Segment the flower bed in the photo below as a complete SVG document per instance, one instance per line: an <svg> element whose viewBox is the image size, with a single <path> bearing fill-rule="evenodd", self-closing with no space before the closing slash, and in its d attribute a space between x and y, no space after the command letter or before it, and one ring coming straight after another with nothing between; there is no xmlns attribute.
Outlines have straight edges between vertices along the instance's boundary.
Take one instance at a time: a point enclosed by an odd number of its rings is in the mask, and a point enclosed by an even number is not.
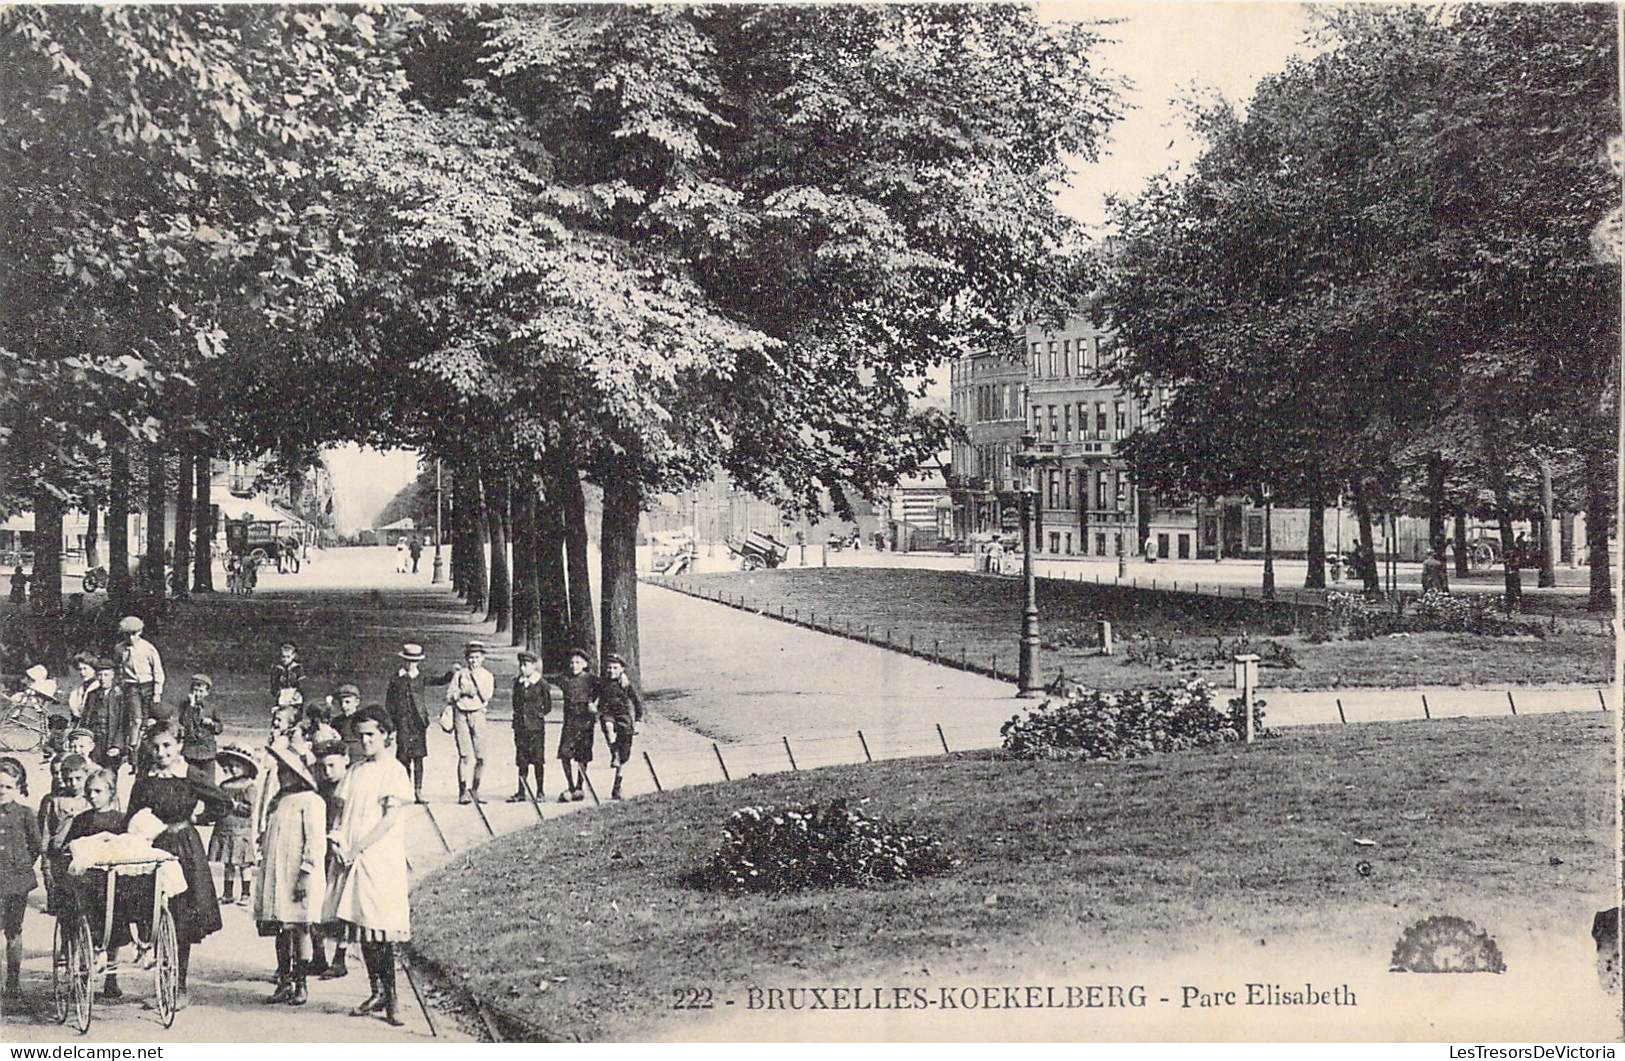
<svg viewBox="0 0 1625 1061"><path fill-rule="evenodd" d="M786 892L825 887L863 887L940 873L952 864L937 839L851 809L842 798L823 805L748 806L734 812L723 827L723 843L695 883L728 891L751 892Z"/></svg>
<svg viewBox="0 0 1625 1061"><path fill-rule="evenodd" d="M1239 696L1220 706L1206 681L1193 680L1171 686L1153 686L1114 692L1075 687L1063 698L1047 700L1024 718L1015 715L1001 727L1004 752L1012 757L1033 759L1122 760L1210 744L1240 741L1245 735L1246 716ZM1255 737L1265 736L1263 701L1255 700L1253 707Z"/></svg>

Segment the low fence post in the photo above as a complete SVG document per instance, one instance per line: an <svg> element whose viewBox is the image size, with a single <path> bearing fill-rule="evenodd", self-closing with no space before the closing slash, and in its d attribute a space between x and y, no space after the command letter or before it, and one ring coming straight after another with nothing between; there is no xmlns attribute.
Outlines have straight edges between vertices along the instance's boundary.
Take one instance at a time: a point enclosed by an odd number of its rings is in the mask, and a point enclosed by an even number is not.
<svg viewBox="0 0 1625 1061"><path fill-rule="evenodd" d="M581 776L593 800L595 806L602 806L591 780L584 769Z"/></svg>
<svg viewBox="0 0 1625 1061"><path fill-rule="evenodd" d="M476 797L472 802L477 814L487 831L489 836L494 838L495 834L490 822L483 808L483 802Z"/></svg>
<svg viewBox="0 0 1625 1061"><path fill-rule="evenodd" d="M941 659L940 650L940 639L933 639L933 645L932 660L939 663Z"/></svg>
<svg viewBox="0 0 1625 1061"><path fill-rule="evenodd" d="M1511 710L1512 715L1517 716L1517 711L1512 689L1507 689L1507 697Z"/></svg>
<svg viewBox="0 0 1625 1061"><path fill-rule="evenodd" d="M1340 698L1336 698L1336 703L1339 715L1340 721L1346 725L1346 718L1343 706Z"/></svg>
<svg viewBox="0 0 1625 1061"><path fill-rule="evenodd" d="M1607 712L1608 708L1607 702L1603 690L1599 688L1597 691L1601 711Z"/></svg>
<svg viewBox="0 0 1625 1061"><path fill-rule="evenodd" d="M872 762L873 760L868 746L866 740L862 731L858 729L857 734L864 753L866 762Z"/></svg>
<svg viewBox="0 0 1625 1061"><path fill-rule="evenodd" d="M792 771L794 772L799 771L787 736L783 736L782 739Z"/></svg>
<svg viewBox="0 0 1625 1061"><path fill-rule="evenodd" d="M909 636L908 647L908 652L911 656L915 654L915 635L911 632Z"/></svg>
<svg viewBox="0 0 1625 1061"><path fill-rule="evenodd" d="M642 755L653 781L656 786L657 792L663 792L663 787L659 779L647 750L643 750Z"/></svg>
<svg viewBox="0 0 1625 1061"><path fill-rule="evenodd" d="M539 819L545 821L545 817L541 809L540 804L535 793L531 788L525 776L521 774L519 781L523 791L527 797Z"/></svg>
<svg viewBox="0 0 1625 1061"><path fill-rule="evenodd" d="M422 804L423 810L443 847L444 851L448 854L452 853L452 849L445 835L433 813L431 807L427 803Z"/></svg>
<svg viewBox="0 0 1625 1061"><path fill-rule="evenodd" d="M1421 696L1422 705L1424 710L1424 719L1430 719L1431 717L1429 705L1425 692Z"/></svg>
<svg viewBox="0 0 1625 1061"><path fill-rule="evenodd" d="M950 752L941 724L936 722L935 727L945 755L950 753Z"/></svg>
<svg viewBox="0 0 1625 1061"><path fill-rule="evenodd" d="M731 777L725 762L719 746L716 742L712 742L712 746L717 760L722 771L725 781L731 781Z"/></svg>

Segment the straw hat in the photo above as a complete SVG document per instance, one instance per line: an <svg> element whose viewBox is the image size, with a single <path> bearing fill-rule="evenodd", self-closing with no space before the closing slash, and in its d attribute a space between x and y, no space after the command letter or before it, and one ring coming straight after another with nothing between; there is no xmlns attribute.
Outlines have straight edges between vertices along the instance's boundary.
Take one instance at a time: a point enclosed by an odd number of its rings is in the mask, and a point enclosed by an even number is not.
<svg viewBox="0 0 1625 1061"><path fill-rule="evenodd" d="M251 777L257 776L259 769L259 764L252 753L240 745L232 744L220 749L217 753L216 760L224 760L229 759L237 761L246 767L246 776Z"/></svg>
<svg viewBox="0 0 1625 1061"><path fill-rule="evenodd" d="M49 677L49 669L40 663L26 669L25 674L29 680L28 690L54 700L58 689L58 683Z"/></svg>
<svg viewBox="0 0 1625 1061"><path fill-rule="evenodd" d="M402 659L411 662L422 662L426 657L422 645L417 643L408 642L403 644L398 656Z"/></svg>
<svg viewBox="0 0 1625 1061"><path fill-rule="evenodd" d="M278 742L269 746L270 752L280 765L285 766L295 773L314 792L317 788L317 784L307 765L302 757L286 742Z"/></svg>

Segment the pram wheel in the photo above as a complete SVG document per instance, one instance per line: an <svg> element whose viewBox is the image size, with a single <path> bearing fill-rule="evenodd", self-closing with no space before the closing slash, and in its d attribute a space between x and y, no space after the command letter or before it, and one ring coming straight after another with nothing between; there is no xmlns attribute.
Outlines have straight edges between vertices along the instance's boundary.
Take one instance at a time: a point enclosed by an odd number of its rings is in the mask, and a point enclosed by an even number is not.
<svg viewBox="0 0 1625 1061"><path fill-rule="evenodd" d="M66 968L74 1028L81 1034L88 1032L93 1015L94 979L96 960L96 950L88 920L83 914L73 919L67 946Z"/></svg>
<svg viewBox="0 0 1625 1061"><path fill-rule="evenodd" d="M71 1004L70 977L70 954L69 941L72 930L72 923L66 916L57 916L53 936L52 993L54 1018L59 1025L67 1022Z"/></svg>
<svg viewBox="0 0 1625 1061"><path fill-rule="evenodd" d="M160 907L153 933L155 953L154 977L156 1012L162 1027L170 1028L175 1020L178 991L179 971L178 945L172 916L167 904Z"/></svg>

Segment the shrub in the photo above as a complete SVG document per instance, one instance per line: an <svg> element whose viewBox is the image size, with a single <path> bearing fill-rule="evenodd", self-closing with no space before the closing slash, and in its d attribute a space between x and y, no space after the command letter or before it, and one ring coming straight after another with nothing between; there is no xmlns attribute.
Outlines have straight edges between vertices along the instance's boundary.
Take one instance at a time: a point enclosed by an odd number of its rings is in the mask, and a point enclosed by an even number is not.
<svg viewBox="0 0 1625 1061"><path fill-rule="evenodd" d="M1413 629L1464 632L1468 630L1472 622L1475 609L1471 600L1434 589L1423 594L1412 603L1410 613Z"/></svg>
<svg viewBox="0 0 1625 1061"><path fill-rule="evenodd" d="M939 840L849 808L845 800L836 798L826 805L748 806L733 812L723 827L723 842L700 877L700 883L730 891L779 893L822 887L846 886L863 887L889 881L907 880L941 872L952 865Z"/></svg>
<svg viewBox="0 0 1625 1061"><path fill-rule="evenodd" d="M1178 685L1145 687L1112 693L1082 688L1066 698L1047 700L1024 718L1015 715L1001 727L1004 753L1022 759L1125 760L1155 753L1241 740L1245 732L1245 717L1239 696L1220 707L1206 682L1193 680ZM1263 700L1253 704L1255 735L1265 735Z"/></svg>

